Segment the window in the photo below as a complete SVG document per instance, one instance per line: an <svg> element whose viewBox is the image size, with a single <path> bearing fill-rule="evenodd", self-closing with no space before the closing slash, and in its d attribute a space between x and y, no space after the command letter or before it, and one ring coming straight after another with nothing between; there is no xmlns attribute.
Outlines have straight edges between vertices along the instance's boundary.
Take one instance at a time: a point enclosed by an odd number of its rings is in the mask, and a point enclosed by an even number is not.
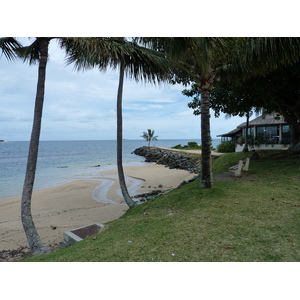
<svg viewBox="0 0 300 300"><path fill-rule="evenodd" d="M257 140L261 143L278 143L279 141L279 127L277 126L261 126L256 128L256 136Z"/></svg>
<svg viewBox="0 0 300 300"><path fill-rule="evenodd" d="M254 135L254 127L248 127L248 136ZM246 136L246 128L244 128L243 131L243 135Z"/></svg>

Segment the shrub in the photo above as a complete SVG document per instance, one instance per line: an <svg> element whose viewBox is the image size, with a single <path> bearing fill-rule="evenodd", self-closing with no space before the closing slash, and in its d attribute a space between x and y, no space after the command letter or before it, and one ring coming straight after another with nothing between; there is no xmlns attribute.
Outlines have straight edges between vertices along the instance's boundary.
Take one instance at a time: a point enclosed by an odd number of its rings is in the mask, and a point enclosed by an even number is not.
<svg viewBox="0 0 300 300"><path fill-rule="evenodd" d="M228 142L223 142L217 146L217 152L225 153L234 152L235 152L235 142L233 141L226 141Z"/></svg>
<svg viewBox="0 0 300 300"><path fill-rule="evenodd" d="M188 142L187 146L189 150L190 149L200 149L200 147L197 142Z"/></svg>
<svg viewBox="0 0 300 300"><path fill-rule="evenodd" d="M199 146L197 142L188 142L187 145L181 146L183 145L179 144L175 146L171 147L174 149L193 150L201 150L202 147L200 145Z"/></svg>
<svg viewBox="0 0 300 300"><path fill-rule="evenodd" d="M182 144L179 144L177 145L172 147L172 149L181 149L184 148L180 145Z"/></svg>

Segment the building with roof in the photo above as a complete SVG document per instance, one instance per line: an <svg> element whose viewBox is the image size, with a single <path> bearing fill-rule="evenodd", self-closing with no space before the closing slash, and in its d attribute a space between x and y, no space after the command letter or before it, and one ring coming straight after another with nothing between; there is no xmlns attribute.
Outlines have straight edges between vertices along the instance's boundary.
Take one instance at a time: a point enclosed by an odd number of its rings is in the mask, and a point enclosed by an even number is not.
<svg viewBox="0 0 300 300"><path fill-rule="evenodd" d="M251 146L251 142L248 148L253 149L269 149L270 147L278 149L286 147L290 142L291 135L289 126L282 116L275 113L270 114L264 114L250 121L248 125L248 135L253 142ZM232 140L237 141L236 152L242 151L244 145L239 145L239 141L243 141L243 138L240 137L246 137L246 122L244 122L235 129L227 133L218 135L216 136L221 137L221 142Z"/></svg>

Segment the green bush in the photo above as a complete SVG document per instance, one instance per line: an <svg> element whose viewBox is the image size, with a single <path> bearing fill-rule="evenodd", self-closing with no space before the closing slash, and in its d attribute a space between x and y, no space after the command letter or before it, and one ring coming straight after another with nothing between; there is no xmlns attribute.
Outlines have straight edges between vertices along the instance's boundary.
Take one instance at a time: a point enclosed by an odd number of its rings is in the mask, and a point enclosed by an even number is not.
<svg viewBox="0 0 300 300"><path fill-rule="evenodd" d="M188 142L187 145L181 146L183 145L179 144L175 146L172 147L172 149L176 149L191 150L201 150L202 147L200 145L199 146L197 142Z"/></svg>
<svg viewBox="0 0 300 300"><path fill-rule="evenodd" d="M173 146L172 149L183 149L182 145L180 144Z"/></svg>
<svg viewBox="0 0 300 300"><path fill-rule="evenodd" d="M188 146L189 149L199 149L200 147L197 142L188 142L187 146Z"/></svg>
<svg viewBox="0 0 300 300"><path fill-rule="evenodd" d="M217 152L225 153L234 152L235 152L235 142L233 141L226 141L228 142L223 142L217 146Z"/></svg>

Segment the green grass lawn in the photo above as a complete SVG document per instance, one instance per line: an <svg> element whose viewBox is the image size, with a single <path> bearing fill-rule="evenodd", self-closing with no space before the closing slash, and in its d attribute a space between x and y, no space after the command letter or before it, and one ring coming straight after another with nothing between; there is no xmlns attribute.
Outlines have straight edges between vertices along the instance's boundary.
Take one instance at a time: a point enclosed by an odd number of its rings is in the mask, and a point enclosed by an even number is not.
<svg viewBox="0 0 300 300"><path fill-rule="evenodd" d="M106 224L105 230L98 234L74 245L46 255L28 258L23 261L129 261L138 262L142 261L169 262L179 261L202 262L252 262L256 261L263 262L290 262L300 261L300 156L284 157L274 151L260 152L261 160L250 163L249 171L244 173L240 178L236 178L216 177L213 189L202 189L198 180L180 187L153 200L136 207L117 220ZM252 155L241 153L227 153L212 161L215 174L224 172L240 158Z"/></svg>

